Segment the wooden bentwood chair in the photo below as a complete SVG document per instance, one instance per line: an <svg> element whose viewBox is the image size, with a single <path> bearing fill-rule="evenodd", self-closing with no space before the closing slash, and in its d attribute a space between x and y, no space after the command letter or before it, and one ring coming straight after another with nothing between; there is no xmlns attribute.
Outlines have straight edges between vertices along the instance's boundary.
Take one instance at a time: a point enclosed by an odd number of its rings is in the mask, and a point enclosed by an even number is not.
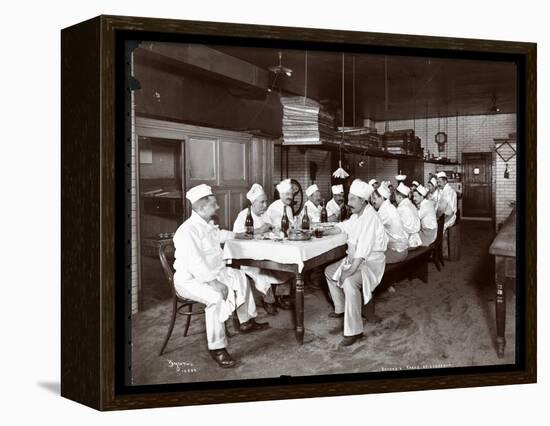
<svg viewBox="0 0 550 426"><path fill-rule="evenodd" d="M176 292L174 284L174 273L172 265L172 261L174 256L174 246L172 240L168 240L162 243L159 248L159 256L162 266L164 274L169 284L172 295L172 308L171 319L167 333L159 353L159 357L162 355L172 334L176 320L178 314L186 317L186 320L184 332L184 337L186 337L188 332L192 315L204 314L204 309L193 311L193 306L197 304L202 306L200 303L180 296ZM171 261L168 260L167 255L169 256Z"/></svg>

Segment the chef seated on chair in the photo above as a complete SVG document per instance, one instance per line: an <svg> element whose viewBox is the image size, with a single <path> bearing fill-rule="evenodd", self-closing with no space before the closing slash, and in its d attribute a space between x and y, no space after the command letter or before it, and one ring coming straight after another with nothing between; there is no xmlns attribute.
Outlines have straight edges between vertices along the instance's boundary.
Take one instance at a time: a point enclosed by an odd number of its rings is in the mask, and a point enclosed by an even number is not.
<svg viewBox="0 0 550 426"><path fill-rule="evenodd" d="M173 239L175 248L174 279L176 292L182 297L204 304L207 342L210 354L221 368L233 367L236 363L226 350L227 342L224 323L236 309L240 325L239 331L245 333L268 328L270 324L256 322L256 307L248 280L243 271L226 266L220 244L232 238L244 238L244 234L238 234L217 228L212 222L219 208L216 198L208 185L202 184L189 189L185 196L192 204L192 215L178 227Z"/></svg>
<svg viewBox="0 0 550 426"><path fill-rule="evenodd" d="M349 193L348 205L352 213L350 218L340 223L335 224L335 228L327 232L331 234L343 232L347 235L347 257L330 265L325 268L325 274L334 304L334 311L329 314L330 318L344 318L343 339L339 345L344 346L350 346L363 337L362 303L367 304L372 297L372 292L381 281L385 267L385 252L387 248L388 240L384 227L374 208L368 202L373 190L369 184L358 179L352 183Z"/></svg>
<svg viewBox="0 0 550 426"><path fill-rule="evenodd" d="M430 246L435 240L437 236L437 223L436 212L433 203L425 198L429 192L424 186L418 185L413 195L415 204L417 205L419 212L419 216L421 224L421 228L419 234L422 244L422 246Z"/></svg>
<svg viewBox="0 0 550 426"><path fill-rule="evenodd" d="M409 199L414 202L414 193L416 189L420 184L418 181L414 180L413 180L410 187Z"/></svg>
<svg viewBox="0 0 550 426"><path fill-rule="evenodd" d="M397 263L406 259L408 254L408 234L404 231L402 222L395 206L390 201L390 191L388 187L388 182L383 182L378 189L374 191L370 199L371 203L377 212L384 226L388 239L388 245L385 254L387 264Z"/></svg>
<svg viewBox="0 0 550 426"><path fill-rule="evenodd" d="M368 181L369 185L371 185L375 190L379 188L381 184L377 179L374 178Z"/></svg>
<svg viewBox="0 0 550 426"><path fill-rule="evenodd" d="M331 190L333 197L329 201L326 206L328 219L329 222L336 222L340 221L341 213L341 208L345 208L344 203L344 188L342 184L337 185L332 185Z"/></svg>
<svg viewBox="0 0 550 426"><path fill-rule="evenodd" d="M265 213L270 222L275 228L280 229L281 227L281 221L285 210L290 224L294 218L291 206L293 201L293 196L291 179L285 179L279 183L276 187L279 194L279 199L270 204Z"/></svg>
<svg viewBox="0 0 550 426"><path fill-rule="evenodd" d="M241 266L241 269L252 279L257 290L263 294L263 306L267 313L271 315L278 314L277 307L286 310L290 309L291 305L287 298L282 295L283 290L288 296L289 290L289 286L278 286L293 278L293 274L280 271L271 271L249 266ZM254 183L246 195L251 204L251 214L254 225L254 234L261 234L271 231L274 227L271 223L269 218L265 213L267 209L267 196L262 186L256 183ZM233 232L238 233L243 233L247 230L245 224L248 213L248 207L239 213L234 223ZM279 295L275 296L275 289L271 286L276 284L279 291Z"/></svg>
<svg viewBox="0 0 550 426"><path fill-rule="evenodd" d="M437 180L435 176L432 176L427 184L428 194L426 198L433 203L434 207L437 213L437 211L440 194L440 191L438 187Z"/></svg>
<svg viewBox="0 0 550 426"><path fill-rule="evenodd" d="M397 205L397 211L399 214L404 229L408 236L408 241L409 249L413 249L421 246L421 242L419 234L421 225L418 211L409 198L410 188L401 182L395 191L395 197Z"/></svg>
<svg viewBox="0 0 550 426"><path fill-rule="evenodd" d="M310 223L318 223L321 221L321 217L322 205L321 206L322 199L320 191L317 185L313 184L306 189L306 195L308 198L300 215L301 218L305 214L306 210L309 218Z"/></svg>

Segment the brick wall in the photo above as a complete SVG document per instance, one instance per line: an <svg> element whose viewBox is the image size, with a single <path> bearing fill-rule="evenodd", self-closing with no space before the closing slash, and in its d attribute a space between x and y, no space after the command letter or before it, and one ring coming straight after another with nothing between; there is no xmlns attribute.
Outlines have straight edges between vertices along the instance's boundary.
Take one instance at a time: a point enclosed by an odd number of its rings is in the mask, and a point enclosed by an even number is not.
<svg viewBox="0 0 550 426"><path fill-rule="evenodd" d="M313 149L309 148L304 152L300 152L297 147L290 147L288 150L288 177L287 174L287 156L283 150L283 179L288 178L296 179L301 185L304 195L304 203L306 198L305 189L312 184L315 183L319 186L322 197L328 200L330 195L331 169L331 153L327 151ZM274 165L273 180L274 186L280 181L281 173L281 145L276 145L274 152ZM314 161L317 165L317 170L315 182L311 181L309 170L310 170L309 163Z"/></svg>
<svg viewBox="0 0 550 426"><path fill-rule="evenodd" d="M494 148L494 139L507 137L509 133L516 132L516 114L489 114L485 115L457 116L413 120L401 120L389 121L389 130L414 129L416 134L421 139L421 143L425 153L429 152L437 155L442 155L453 160L461 162L461 152L492 152ZM448 138L444 153L439 153L433 137L439 131L446 131ZM383 133L385 128L385 122L381 121L375 124L379 133Z"/></svg>

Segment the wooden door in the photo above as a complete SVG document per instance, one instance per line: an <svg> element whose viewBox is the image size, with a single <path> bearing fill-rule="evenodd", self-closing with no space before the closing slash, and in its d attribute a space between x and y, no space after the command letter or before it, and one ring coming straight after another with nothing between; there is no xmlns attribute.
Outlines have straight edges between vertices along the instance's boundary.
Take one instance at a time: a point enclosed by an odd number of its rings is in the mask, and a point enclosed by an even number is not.
<svg viewBox="0 0 550 426"><path fill-rule="evenodd" d="M462 204L463 212L463 216L470 217L492 217L492 153L462 153L463 165L463 199Z"/></svg>
<svg viewBox="0 0 550 426"><path fill-rule="evenodd" d="M413 179L424 185L424 164L423 160L409 159L398 159L398 171L402 174L407 176L405 183L406 185L411 186Z"/></svg>

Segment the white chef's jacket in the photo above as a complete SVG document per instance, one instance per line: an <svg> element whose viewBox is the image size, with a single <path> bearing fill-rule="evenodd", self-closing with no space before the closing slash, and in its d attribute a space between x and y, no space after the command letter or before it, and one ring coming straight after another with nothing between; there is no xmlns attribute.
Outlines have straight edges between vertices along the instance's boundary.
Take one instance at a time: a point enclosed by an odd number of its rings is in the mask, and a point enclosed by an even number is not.
<svg viewBox="0 0 550 426"><path fill-rule="evenodd" d="M188 283L197 284L207 283L215 279L225 284L231 289L236 290L246 285L246 277L242 272L226 266L220 244L234 237L234 233L229 231L219 229L219 227L207 222L194 211L191 215L177 230L173 238L175 248L174 275L174 284L178 294L182 294L181 288L185 287ZM244 302L244 294L240 291L229 291L223 307L219 313L219 320L224 321L239 306Z"/></svg>
<svg viewBox="0 0 550 426"><path fill-rule="evenodd" d="M318 223L321 221L321 217L322 205L316 206L315 205L312 201L308 200L305 204L300 214L300 218L302 218L305 213L305 209L307 206L307 213L311 224L312 223Z"/></svg>
<svg viewBox="0 0 550 426"><path fill-rule="evenodd" d="M339 220L341 212L341 208L332 197L327 204L326 206L327 212L327 216L329 217L333 215L336 215Z"/></svg>
<svg viewBox="0 0 550 426"><path fill-rule="evenodd" d="M287 206L279 199L273 202L267 209L265 214L268 219L273 226L279 228L281 227L281 220L283 216L283 208L287 208L286 209L287 216L289 220L289 225L293 221L294 217L292 212L292 208L289 206Z"/></svg>
<svg viewBox="0 0 550 426"><path fill-rule="evenodd" d="M256 288L265 295L271 286L271 284L279 284L284 282L289 279L291 274L275 271L271 271L250 266L241 266L241 270L251 277L254 282ZM245 232L246 229L245 224L246 218L248 214L248 209L243 209L238 215L234 223L233 232L238 233ZM269 218L265 213L257 216L251 208L251 213L254 224L254 229L258 229L267 223L272 225Z"/></svg>
<svg viewBox="0 0 550 426"><path fill-rule="evenodd" d="M445 219L444 230L445 230L449 227L454 225L456 219L457 207L457 194L455 190L447 183L441 191L438 204L437 211L437 216L444 215Z"/></svg>
<svg viewBox="0 0 550 426"><path fill-rule="evenodd" d="M238 214L236 219L234 223L233 230L234 233L241 233L246 231L245 223L248 213L248 208L243 210ZM251 214L253 221L254 225L254 229L258 229L267 223L268 224L273 225L268 217L265 212L261 215L256 215L253 209L251 209Z"/></svg>
<svg viewBox="0 0 550 426"><path fill-rule="evenodd" d="M435 188L434 191L428 194L427 199L431 201L433 204L436 211L436 213L438 209L438 205L441 191L440 192L439 188Z"/></svg>
<svg viewBox="0 0 550 426"><path fill-rule="evenodd" d="M436 238L437 234L437 224L436 211L433 204L430 200L424 199L420 202L419 212L419 216L421 224L421 227L419 235L423 246L428 246L434 242Z"/></svg>
<svg viewBox="0 0 550 426"><path fill-rule="evenodd" d="M343 269L349 267L353 260L357 258L364 259L359 267L362 277L362 291L364 305L372 298L372 293L381 280L383 276L385 268L385 253L388 243L388 238L381 220L372 206L367 205L361 215L354 214L348 219L335 225L347 235L347 257L342 260L338 268L332 278L337 281L339 286L344 285L338 281Z"/></svg>
<svg viewBox="0 0 550 426"><path fill-rule="evenodd" d="M402 252L408 249L408 236L403 227L402 221L396 208L390 201L389 199L386 199L379 208L378 213L389 239L388 248L400 252Z"/></svg>
<svg viewBox="0 0 550 426"><path fill-rule="evenodd" d="M418 211L411 201L407 197L401 201L397 207L397 211L401 219L404 231L408 234L408 244L410 248L418 247L422 244L419 234L421 226L419 215Z"/></svg>

